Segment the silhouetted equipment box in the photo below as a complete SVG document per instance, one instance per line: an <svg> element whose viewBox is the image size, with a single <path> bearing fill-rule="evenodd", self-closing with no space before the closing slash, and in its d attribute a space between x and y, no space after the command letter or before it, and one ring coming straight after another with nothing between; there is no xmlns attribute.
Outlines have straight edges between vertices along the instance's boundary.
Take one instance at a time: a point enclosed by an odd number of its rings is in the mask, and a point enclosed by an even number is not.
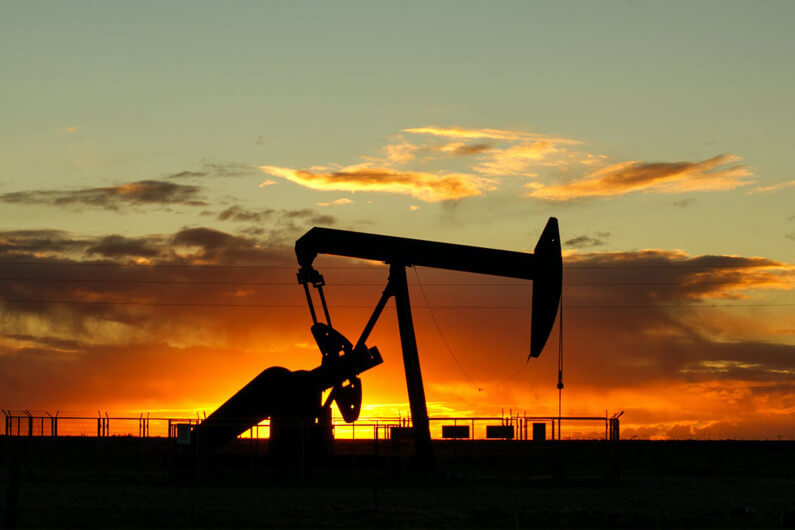
<svg viewBox="0 0 795 530"><path fill-rule="evenodd" d="M413 440L413 427L390 427L390 438L395 441Z"/></svg>
<svg viewBox="0 0 795 530"><path fill-rule="evenodd" d="M532 437L533 441L546 441L546 423L532 423Z"/></svg>
<svg viewBox="0 0 795 530"><path fill-rule="evenodd" d="M486 437L490 439L514 439L514 425L490 425L486 427Z"/></svg>
<svg viewBox="0 0 795 530"><path fill-rule="evenodd" d="M177 444L180 445L191 445L192 428L191 424L176 424Z"/></svg>
<svg viewBox="0 0 795 530"><path fill-rule="evenodd" d="M469 438L469 426L448 425L444 425L442 428L442 438Z"/></svg>

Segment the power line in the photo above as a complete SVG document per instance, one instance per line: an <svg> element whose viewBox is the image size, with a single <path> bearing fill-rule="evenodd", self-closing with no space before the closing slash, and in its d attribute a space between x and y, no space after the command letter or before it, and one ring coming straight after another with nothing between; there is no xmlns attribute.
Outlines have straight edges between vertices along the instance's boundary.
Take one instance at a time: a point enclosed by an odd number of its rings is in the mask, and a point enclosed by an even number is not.
<svg viewBox="0 0 795 530"><path fill-rule="evenodd" d="M53 266L75 266L98 267L129 268L149 269L154 268L176 268L207 269L289 269L287 270L298 269L295 265L288 266L272 265L240 265L218 264L160 264L118 263L100 262L102 263L82 262L47 262L43 261L23 262L14 262L0 261L0 265L30 266L30 265ZM386 267L379 262L372 265L350 266L324 266L323 269L373 269L376 267Z"/></svg>
<svg viewBox="0 0 795 530"><path fill-rule="evenodd" d="M248 285L271 286L293 286L299 284L294 281L221 281L199 280L151 280L117 279L75 278L13 277L11 278L0 278L0 281L11 282L44 282L67 283L106 283L110 284L119 283L142 284L209 285L234 285L243 286ZM563 286L654 286L683 285L683 282L564 282ZM530 287L530 283L524 282L516 282L512 283L424 283L424 287ZM381 286L384 282L335 282L333 286ZM692 282L687 285L723 285L731 282L719 281Z"/></svg>
<svg viewBox="0 0 795 530"><path fill-rule="evenodd" d="M295 265L242 265L220 264L169 264L157 263L151 264L103 262L99 263L87 262L60 262L32 261L22 262L0 261L0 265L12 265L27 266L31 265L48 266L76 266L99 267L134 268L146 269L159 268L225 269L296 269ZM570 270L613 269L617 270L630 269L706 269L715 268L717 265L676 264L646 265L577 265L573 264L569 265L564 264L564 271ZM380 262L374 261L369 265L335 266L323 266L324 269L332 270L355 269L370 269L375 270L386 266Z"/></svg>
<svg viewBox="0 0 795 530"><path fill-rule="evenodd" d="M263 308L306 308L304 304L242 304L190 302L112 301L70 300L46 299L4 299L0 298L0 302L19 304L44 304L113 305L203 307ZM663 304L659 305L647 304L625 305L567 305L567 309L654 309L687 308L695 309L708 308L750 308L795 307L795 303L791 304ZM472 309L483 310L495 309L500 310L530 310L530 305L427 305L425 306L412 306L413 309L433 309L468 310ZM330 306L333 308L354 309L372 309L372 305L341 304Z"/></svg>
<svg viewBox="0 0 795 530"><path fill-rule="evenodd" d="M432 310L433 306L431 306L424 291L423 286L415 266L414 271L422 296L435 327L446 349L457 365L460 371L478 392L486 391L496 387L501 386L513 379L523 371L528 364L524 361L517 370L503 379L486 386L479 386L469 375L454 353L446 338Z"/></svg>
<svg viewBox="0 0 795 530"><path fill-rule="evenodd" d="M469 375L454 353L445 336L431 308L418 273L416 267L413 268L421 294L427 308L428 308L431 319L450 356L451 356L461 372L466 378L479 392L482 390Z"/></svg>

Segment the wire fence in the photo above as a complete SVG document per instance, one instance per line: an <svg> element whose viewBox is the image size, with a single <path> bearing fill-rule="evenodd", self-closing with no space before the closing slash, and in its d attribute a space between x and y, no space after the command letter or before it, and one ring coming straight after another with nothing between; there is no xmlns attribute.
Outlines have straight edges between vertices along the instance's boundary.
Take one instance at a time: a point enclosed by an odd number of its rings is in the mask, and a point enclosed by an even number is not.
<svg viewBox="0 0 795 530"><path fill-rule="evenodd" d="M53 414L46 411L2 409L4 417L3 432L5 436L53 437L64 436L89 437L106 437L113 436L178 438L182 429L191 430L203 422L203 417L164 417L143 413L136 415L115 415L99 411L95 413L57 411ZM608 439L619 439L618 416L530 416L510 413L506 415L469 417L458 416L432 417L428 419L432 439L483 440L494 439L513 440ZM333 418L331 428L335 439L352 440L411 438L412 424L410 416L390 417L362 418L352 424ZM270 438L270 421L266 420L241 433L238 438L265 439Z"/></svg>

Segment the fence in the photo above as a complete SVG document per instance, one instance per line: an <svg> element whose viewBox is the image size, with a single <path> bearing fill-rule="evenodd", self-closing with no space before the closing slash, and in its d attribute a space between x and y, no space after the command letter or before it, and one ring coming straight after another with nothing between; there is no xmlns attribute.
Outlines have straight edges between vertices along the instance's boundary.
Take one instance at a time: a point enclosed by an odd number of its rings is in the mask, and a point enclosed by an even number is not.
<svg viewBox="0 0 795 530"><path fill-rule="evenodd" d="M55 412L22 410L16 411L2 409L5 420L3 434L7 436L91 436L102 437L115 436L160 437L177 438L180 425L196 426L202 422L202 417L152 417L148 412L132 416L111 415L99 411L95 414L82 412ZM619 439L619 421L617 416L530 416L511 413L507 415L471 417L429 417L431 436L435 439L455 439L482 440L489 439L536 440L561 440L564 421L567 427L587 424L591 430L585 433L578 431L577 439ZM400 416L396 417L364 418L349 424L337 419L331 420L335 439L386 439L407 434L411 427L411 418ZM261 439L270 437L270 422L266 420L242 433L239 438ZM547 427L550 434L547 438Z"/></svg>

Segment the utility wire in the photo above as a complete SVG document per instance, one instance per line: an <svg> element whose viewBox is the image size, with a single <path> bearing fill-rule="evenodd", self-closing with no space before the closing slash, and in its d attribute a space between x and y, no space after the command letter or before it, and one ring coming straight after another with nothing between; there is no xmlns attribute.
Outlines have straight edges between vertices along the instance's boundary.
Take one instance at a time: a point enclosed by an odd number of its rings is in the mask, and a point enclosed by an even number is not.
<svg viewBox="0 0 795 530"><path fill-rule="evenodd" d="M527 364L523 362L517 371L501 380L484 387L477 384L469 375L454 353L445 336L432 310L432 308L441 306L431 306L424 291L423 286L415 266L414 270L420 290L421 294L426 305L424 307L428 309L432 320L443 343L448 352L455 362L461 372L478 392L482 392L503 385L511 380L524 370Z"/></svg>
<svg viewBox="0 0 795 530"><path fill-rule="evenodd" d="M231 285L290 286L299 285L294 281L219 281L197 280L152 280L118 279L74 278L14 277L0 278L0 281L11 282L46 282L69 283L107 283L154 284L197 285ZM564 282L563 286L639 286L650 285L654 286L675 285L683 285L683 282ZM518 283L424 283L424 287L531 287L527 282ZM334 282L338 286L381 286L384 282ZM691 282L686 285L719 285L728 283L723 281L706 281L702 282Z"/></svg>
<svg viewBox="0 0 795 530"><path fill-rule="evenodd" d="M75 266L98 267L129 268L147 269L156 268L180 268L203 269L284 269L290 270L298 268L296 266L260 265L241 265L219 264L165 264L113 263L103 262L99 263L83 262L48 262L44 261L22 262L14 262L0 261L0 265L30 266L30 265L53 266ZM375 263L372 265L348 266L324 266L323 269L369 269L378 270L378 268L386 266L380 263Z"/></svg>
<svg viewBox="0 0 795 530"><path fill-rule="evenodd" d="M482 390L473 380L460 362L450 346L432 310L425 292L416 267L413 268L419 288L426 307L428 308L431 319L446 349L455 362L461 372L472 385L476 388L479 393Z"/></svg>
<svg viewBox="0 0 795 530"><path fill-rule="evenodd" d="M70 304L93 305L125 305L148 306L220 307L279 308L305 307L305 305L297 304L240 304L189 302L151 302L129 301L100 301L78 300L38 299L4 299L0 297L0 302L23 304ZM569 305L566 309L654 309L677 308L738 308L761 307L795 307L795 304L705 304L701 305L691 304L669 304L665 305L641 304L637 305ZM530 305L429 305L427 306L413 306L413 309L472 309L485 310L489 309L512 310L530 310ZM343 304L330 306L334 308L371 308L371 305L347 305Z"/></svg>
<svg viewBox="0 0 795 530"><path fill-rule="evenodd" d="M200 264L161 264L113 263L103 262L99 263L83 262L63 262L29 261L18 262L0 261L0 265L11 265L70 266L105 267L138 268L142 269L153 268L173 268L212 269L226 268L235 269L294 269L296 266L262 265ZM564 270L613 269L617 270L630 269L708 269L716 267L712 265L680 264L657 265L564 265ZM386 266L382 263L375 261L370 265L336 266L324 266L323 269L366 269L377 270Z"/></svg>

